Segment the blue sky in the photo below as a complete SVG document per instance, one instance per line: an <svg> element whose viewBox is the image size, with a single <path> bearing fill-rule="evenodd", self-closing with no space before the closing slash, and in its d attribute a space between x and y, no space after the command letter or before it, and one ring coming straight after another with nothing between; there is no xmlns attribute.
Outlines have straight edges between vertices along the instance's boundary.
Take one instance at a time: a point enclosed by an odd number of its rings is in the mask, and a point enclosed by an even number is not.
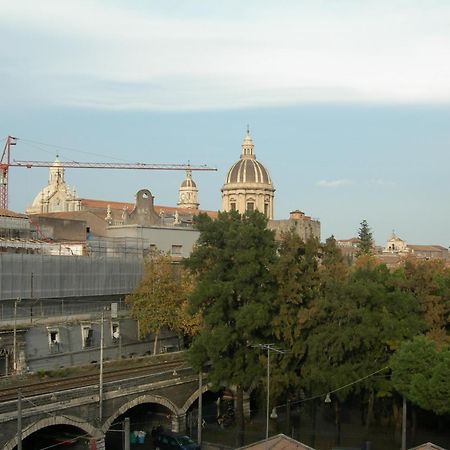
<svg viewBox="0 0 450 450"><path fill-rule="evenodd" d="M217 210L220 206L220 190L228 167L238 158L247 123L253 136L257 158L268 167L276 187L275 216L284 219L292 209L300 209L322 221L322 236L353 237L362 219L367 219L379 244L385 241L392 229L409 243L449 245L450 215L449 197L450 133L450 2L437 0L313 1L154 1L0 0L0 136L13 134L22 138L80 150L75 152L21 142L14 150L16 159L53 159L57 151L61 158L98 161L121 160L134 162L207 164L218 168L218 172L195 173L202 208ZM131 201L137 189L148 187L159 204L175 205L183 173L71 170L65 176L81 197ZM47 180L46 169L12 169L10 173L10 208L22 212Z"/></svg>

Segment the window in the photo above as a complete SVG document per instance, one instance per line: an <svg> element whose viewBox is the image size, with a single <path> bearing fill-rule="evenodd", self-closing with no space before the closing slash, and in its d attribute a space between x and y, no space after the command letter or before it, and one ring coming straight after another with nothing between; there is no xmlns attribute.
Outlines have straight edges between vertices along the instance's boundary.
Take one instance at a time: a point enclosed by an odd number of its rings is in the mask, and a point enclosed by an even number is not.
<svg viewBox="0 0 450 450"><path fill-rule="evenodd" d="M60 350L60 334L58 329L48 329L48 334L50 351L53 352L59 352Z"/></svg>
<svg viewBox="0 0 450 450"><path fill-rule="evenodd" d="M235 202L231 202L230 205L230 209L231 211L235 211L236 209L236 204Z"/></svg>
<svg viewBox="0 0 450 450"><path fill-rule="evenodd" d="M247 211L253 211L254 209L254 202L247 202Z"/></svg>
<svg viewBox="0 0 450 450"><path fill-rule="evenodd" d="M82 344L83 348L88 348L93 346L93 331L90 325L82 325Z"/></svg>
<svg viewBox="0 0 450 450"><path fill-rule="evenodd" d="M112 322L111 325L111 330L112 342L114 343L118 343L120 339L120 330L119 323L117 322Z"/></svg>
<svg viewBox="0 0 450 450"><path fill-rule="evenodd" d="M266 217L269 217L269 206L266 202L264 205L264 213Z"/></svg>
<svg viewBox="0 0 450 450"><path fill-rule="evenodd" d="M182 253L182 245L172 245L172 249L171 251L172 255L181 255Z"/></svg>

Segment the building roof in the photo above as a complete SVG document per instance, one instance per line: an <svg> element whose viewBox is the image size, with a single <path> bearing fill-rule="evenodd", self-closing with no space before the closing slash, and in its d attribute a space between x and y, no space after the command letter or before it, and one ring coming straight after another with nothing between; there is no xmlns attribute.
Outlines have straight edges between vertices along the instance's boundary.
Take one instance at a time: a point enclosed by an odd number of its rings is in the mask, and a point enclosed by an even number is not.
<svg viewBox="0 0 450 450"><path fill-rule="evenodd" d="M27 219L28 217L27 215L14 212L13 211L2 208L0 208L0 216L4 217L19 218Z"/></svg>
<svg viewBox="0 0 450 450"><path fill-rule="evenodd" d="M336 239L336 245L340 247L354 247L359 243L359 239L355 237L353 237L349 239Z"/></svg>
<svg viewBox="0 0 450 450"><path fill-rule="evenodd" d="M444 247L439 245L419 245L407 244L407 248L416 251L436 252L440 252L445 251L448 249Z"/></svg>
<svg viewBox="0 0 450 450"><path fill-rule="evenodd" d="M81 215L79 214L84 212L82 211L64 211L62 212L54 212L40 213L31 215L32 218L29 220L33 220L33 216L45 217L47 218L55 219L60 219L83 222L85 219L79 216Z"/></svg>
<svg viewBox="0 0 450 450"><path fill-rule="evenodd" d="M135 205L134 203L124 202L119 202L102 200L88 199L81 199L81 205L86 209L100 209L105 210L109 207L113 210L121 210L126 209L130 211L134 209ZM185 214L196 215L201 213L205 213L212 218L216 218L218 214L217 211L188 209L188 208L159 205L154 205L155 212L159 215L162 211L166 213L171 212L175 213L176 211L181 214Z"/></svg>
<svg viewBox="0 0 450 450"><path fill-rule="evenodd" d="M410 449L408 450L446 450L444 448L432 443L428 442L429 443L425 443Z"/></svg>
<svg viewBox="0 0 450 450"><path fill-rule="evenodd" d="M242 450L246 449L251 450L295 450L293 449L302 450L315 450L311 447L310 447L283 434L278 434L278 435L241 447L236 450Z"/></svg>

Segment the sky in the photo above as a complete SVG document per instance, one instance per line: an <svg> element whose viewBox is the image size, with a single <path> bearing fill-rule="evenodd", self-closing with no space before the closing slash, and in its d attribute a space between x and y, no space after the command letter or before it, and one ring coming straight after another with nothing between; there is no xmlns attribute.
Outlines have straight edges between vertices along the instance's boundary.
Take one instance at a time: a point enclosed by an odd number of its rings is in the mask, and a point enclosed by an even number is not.
<svg viewBox="0 0 450 450"><path fill-rule="evenodd" d="M361 220L367 219L378 245L384 243L392 231L409 243L450 245L450 2L446 0L270 0L207 0L120 0L0 0L0 138L11 134L20 138L13 150L13 160L53 160L58 153L61 160L208 164L218 172L194 172L201 208L215 210L221 207L220 192L228 168L239 158L247 124L254 140L256 157L268 168L275 186L275 218L286 218L296 208L321 221L323 239L331 235L343 239L355 236ZM66 170L66 179L80 197L132 202L138 189L150 188L157 204L175 205L183 172L78 170ZM47 169L9 169L9 209L23 212L47 181Z"/></svg>

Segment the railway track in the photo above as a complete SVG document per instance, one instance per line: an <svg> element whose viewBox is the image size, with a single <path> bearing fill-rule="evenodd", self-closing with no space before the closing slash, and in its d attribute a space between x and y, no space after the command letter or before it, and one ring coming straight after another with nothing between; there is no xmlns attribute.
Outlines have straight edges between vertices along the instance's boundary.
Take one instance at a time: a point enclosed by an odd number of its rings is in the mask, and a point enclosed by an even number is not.
<svg viewBox="0 0 450 450"><path fill-rule="evenodd" d="M29 397L38 395L56 393L60 391L82 387L85 387L99 384L99 372L70 377L18 385L11 387L0 389L0 403L17 399L19 388L22 396ZM183 359L176 359L176 360L150 364L148 365L106 370L103 373L103 383L136 377L161 373L175 369L179 370L188 368Z"/></svg>

